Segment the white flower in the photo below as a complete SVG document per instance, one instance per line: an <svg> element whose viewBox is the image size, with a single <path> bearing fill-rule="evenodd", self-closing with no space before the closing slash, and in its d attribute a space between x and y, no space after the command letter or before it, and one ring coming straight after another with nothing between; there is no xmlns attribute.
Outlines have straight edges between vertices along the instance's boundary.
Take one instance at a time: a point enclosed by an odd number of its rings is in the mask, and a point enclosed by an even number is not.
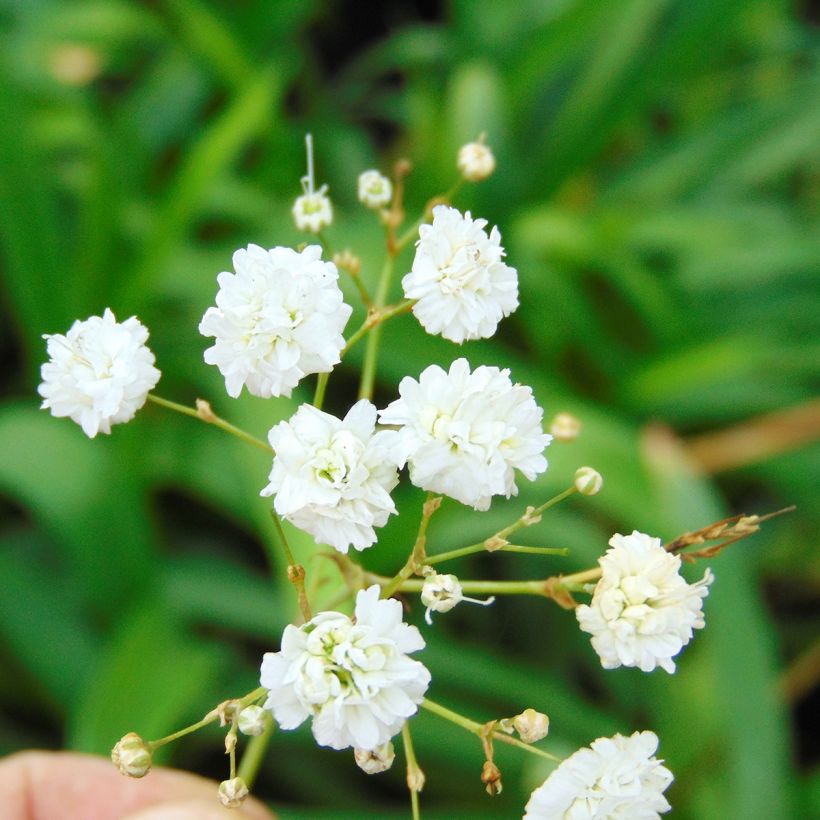
<svg viewBox="0 0 820 820"><path fill-rule="evenodd" d="M377 408L364 398L353 406L342 420L306 404L301 406L290 420L281 422L270 431L269 440L276 454L267 487L260 494L264 496L274 495L275 511L301 529L312 534L319 543L327 544L346 554L350 546L360 551L376 543L375 527L384 526L390 514L397 512L389 493L399 481L395 453L397 432L389 430L375 431Z"/></svg>
<svg viewBox="0 0 820 820"><path fill-rule="evenodd" d="M495 169L496 165L495 158L490 148L483 141L467 143L461 147L458 153L457 166L463 177L469 182L479 182L489 177Z"/></svg>
<svg viewBox="0 0 820 820"><path fill-rule="evenodd" d="M577 491L582 495L589 496L597 494L601 490L603 483L603 479L600 473L592 467L584 466L577 469L574 476L574 485Z"/></svg>
<svg viewBox="0 0 820 820"><path fill-rule="evenodd" d="M376 170L367 170L358 176L358 199L369 208L374 209L382 208L390 202L392 195L392 186L389 179Z"/></svg>
<svg viewBox="0 0 820 820"><path fill-rule="evenodd" d="M655 820L671 808L663 793L673 781L673 774L654 757L658 744L658 738L652 731L634 732L629 738L618 734L611 738L598 738L590 746L578 750L558 766L541 786L533 792L526 807L525 820Z"/></svg>
<svg viewBox="0 0 820 820"><path fill-rule="evenodd" d="M694 630L705 627L702 604L714 577L708 568L701 581L689 585L679 574L681 558L669 553L662 547L660 540L634 530L630 536L616 534L608 541L611 547L599 561L603 574L594 591L590 605L581 605L575 610L581 630L592 634L591 644L600 657L603 668L637 667L648 673L659 666L671 673L675 671L675 664L672 660L691 639Z"/></svg>
<svg viewBox="0 0 820 820"><path fill-rule="evenodd" d="M531 481L548 467L542 451L552 438L542 432L541 423L543 412L535 403L530 387L510 383L509 370L480 365L472 374L468 362L462 358L452 363L448 372L433 364L422 372L418 381L406 376L399 385L400 398L379 413L383 424L400 425L399 452L400 464L409 463L411 481L421 488L447 495L478 510L487 510L493 495L517 495L514 470L519 470Z"/></svg>
<svg viewBox="0 0 820 820"><path fill-rule="evenodd" d="M319 190L311 193L306 193L296 199L293 206L292 211L297 229L316 234L324 228L332 224L333 218L333 211L331 201L326 194L327 186L323 185Z"/></svg>
<svg viewBox="0 0 820 820"><path fill-rule="evenodd" d="M81 426L85 434L93 439L98 432L111 433L111 425L131 420L160 378L160 371L154 367L155 357L146 345L148 330L133 316L121 323L117 322L111 310L106 308L102 317L93 316L84 321L75 321L66 335L58 334L44 335L50 360L41 367L42 382L37 390L44 399L41 406L57 417L69 417Z"/></svg>
<svg viewBox="0 0 820 820"><path fill-rule="evenodd" d="M217 365L225 378L227 393L237 398L245 385L251 394L263 397L290 396L293 389L306 374L330 372L339 361L344 340L341 334L352 310L344 301L338 282L338 271L333 263L321 261L321 246L312 245L299 252L282 246L267 250L253 244L233 254L234 274L222 271L217 278L220 288L216 298L216 307L209 307L199 325L200 334L216 338L215 345L205 350L205 363Z"/></svg>
<svg viewBox="0 0 820 820"><path fill-rule="evenodd" d="M399 732L406 719L415 714L430 682L430 673L422 663L409 658L408 654L424 648L425 643L417 629L402 622L402 605L396 600L379 600L380 588L376 585L357 593L355 620L338 612L322 612L300 627L287 626L283 634L281 651L264 655L261 670L261 685L270 691L264 707L269 708L282 729L295 729L311 716L313 734L319 745L340 749L351 747L366 750L375 750Z"/></svg>
<svg viewBox="0 0 820 820"><path fill-rule="evenodd" d="M389 742L371 750L355 748L354 751L354 758L357 766L369 775L376 774L386 771L391 768L395 759L395 751L392 742Z"/></svg>
<svg viewBox="0 0 820 820"><path fill-rule="evenodd" d="M442 336L459 344L466 340L491 337L495 332L499 321L518 307L518 290L517 271L503 262L504 250L500 244L500 233L495 226L488 237L484 229L487 223L484 219L473 220L469 212L464 215L454 208L441 205L434 207L433 225L422 225L411 272L403 277L402 283L405 296L416 301L412 311L429 334Z"/></svg>
<svg viewBox="0 0 820 820"><path fill-rule="evenodd" d="M420 597L422 604L426 606L425 621L432 626L431 611L443 613L448 612L461 602L465 601L485 606L491 605L495 600L494 595L485 600L480 600L464 596L462 586L457 576L450 574L440 574L428 567L425 572L425 580L422 586Z"/></svg>

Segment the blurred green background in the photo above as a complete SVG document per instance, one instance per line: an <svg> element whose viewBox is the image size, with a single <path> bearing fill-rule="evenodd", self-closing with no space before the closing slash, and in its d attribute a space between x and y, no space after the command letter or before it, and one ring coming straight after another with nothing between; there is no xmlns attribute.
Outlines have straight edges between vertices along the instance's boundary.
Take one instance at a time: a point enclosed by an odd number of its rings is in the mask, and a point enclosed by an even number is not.
<svg viewBox="0 0 820 820"><path fill-rule="evenodd" d="M710 562L718 578L705 605L708 627L680 657L678 674L605 671L571 616L542 600L504 600L488 610L462 607L425 629L432 698L483 720L535 706L552 716L547 748L563 755L601 735L652 728L676 780L668 794L678 818L809 818L820 802L817 731L820 618L818 388L820 373L820 78L816 4L755 0L521 0L517 3L385 2L361 19L362 4L255 0L2 0L0 64L0 349L4 370L0 416L0 754L31 746L106 752L126 730L157 737L199 717L218 701L254 688L261 652L273 648L296 606L279 564L272 587L263 546L273 539L263 488L270 466L266 456L215 430L150 405L131 423L89 442L77 426L38 410L36 388L46 349L41 337L110 306L121 320L136 313L147 326L163 377L157 393L185 403L206 396L220 414L259 435L313 394L308 383L289 400L228 399L219 372L204 364L197 326L236 247L302 243L288 213L304 170L303 133L314 133L319 181L328 183L338 213L327 239L362 255L365 280L374 283L382 253L382 231L354 198L357 173L407 157L415 163L407 194L410 215L454 182L456 148L485 130L499 162L495 176L460 193L455 204L498 225L521 286L521 307L492 340L458 347L424 334L410 316L387 326L376 399L384 407L401 377L458 357L512 368L514 379L531 385L547 416L570 410L586 425L577 444L551 446L549 473L482 515L448 503L431 525L431 549L451 548L482 538L568 484L576 466L592 463L606 478L599 497L567 501L524 535L532 544L571 546L569 559L489 554L452 566L466 577L535 578L592 565L613 532L637 528L668 539L734 512L765 512L794 503L799 509ZM255 791L286 817L407 816L402 766L373 779L358 772L350 755L316 748L306 728L275 736ZM475 739L424 713L412 724L420 762L429 774L422 805L428 817L516 817L548 769L514 749L497 750L506 789L491 800L478 781L483 756ZM402 563L417 527L420 494L401 488L400 511L364 562L388 573ZM177 744L165 761L222 779L227 770L214 729ZM354 399L361 346L331 379L329 407L341 413ZM296 551L314 580L330 574L329 565L291 528ZM762 416L742 445L729 433ZM411 599L410 621L420 623L420 605Z"/></svg>

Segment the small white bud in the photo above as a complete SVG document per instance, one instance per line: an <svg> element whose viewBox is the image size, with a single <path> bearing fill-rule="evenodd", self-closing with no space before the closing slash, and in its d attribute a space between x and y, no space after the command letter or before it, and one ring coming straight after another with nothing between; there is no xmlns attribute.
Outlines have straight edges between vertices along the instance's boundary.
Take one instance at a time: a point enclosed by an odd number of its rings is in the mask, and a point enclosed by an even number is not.
<svg viewBox="0 0 820 820"><path fill-rule="evenodd" d="M260 705L251 705L241 710L237 719L238 728L244 735L255 736L262 734L266 727L266 712Z"/></svg>
<svg viewBox="0 0 820 820"><path fill-rule="evenodd" d="M574 441L579 435L582 427L582 423L578 418L571 414L566 412L561 412L556 415L551 422L550 433L556 441L566 443Z"/></svg>
<svg viewBox="0 0 820 820"><path fill-rule="evenodd" d="M490 148L481 141L468 143L462 146L458 153L457 166L463 177L469 182L479 182L489 177L494 171L496 164L495 158Z"/></svg>
<svg viewBox="0 0 820 820"><path fill-rule="evenodd" d="M330 200L326 195L327 186L323 185L318 191L302 195L296 199L292 211L297 228L304 231L316 234L333 222L333 212Z"/></svg>
<svg viewBox="0 0 820 820"><path fill-rule="evenodd" d="M425 621L432 626L431 611L442 612L448 612L463 600L485 606L492 604L496 600L493 596L483 601L463 596L462 587L456 575L437 574L433 569L428 569L421 593L421 601L427 608L425 614Z"/></svg>
<svg viewBox="0 0 820 820"><path fill-rule="evenodd" d="M219 785L218 790L219 798L222 804L228 808L236 808L249 796L249 790L244 780L238 776L234 778L222 781Z"/></svg>
<svg viewBox="0 0 820 820"><path fill-rule="evenodd" d="M128 776L136 778L144 777L151 768L152 760L152 753L147 743L136 733L132 732L125 735L113 748L111 754L111 759L121 773Z"/></svg>
<svg viewBox="0 0 820 820"><path fill-rule="evenodd" d="M548 734L549 726L549 719L547 715L536 711L529 707L520 714L513 718L513 725L523 742L529 744L534 743L542 739Z"/></svg>
<svg viewBox="0 0 820 820"><path fill-rule="evenodd" d="M589 496L597 494L602 489L603 479L599 472L591 467L585 466L580 468L575 472L574 485L579 493Z"/></svg>
<svg viewBox="0 0 820 820"><path fill-rule="evenodd" d="M368 750L359 748L354 749L354 758L357 765L361 769L367 774L375 774L383 772L391 768L395 758L395 752L392 742L388 742L372 750Z"/></svg>
<svg viewBox="0 0 820 820"><path fill-rule="evenodd" d="M369 208L378 209L387 205L392 197L392 185L389 179L376 170L367 170L358 176L358 200Z"/></svg>

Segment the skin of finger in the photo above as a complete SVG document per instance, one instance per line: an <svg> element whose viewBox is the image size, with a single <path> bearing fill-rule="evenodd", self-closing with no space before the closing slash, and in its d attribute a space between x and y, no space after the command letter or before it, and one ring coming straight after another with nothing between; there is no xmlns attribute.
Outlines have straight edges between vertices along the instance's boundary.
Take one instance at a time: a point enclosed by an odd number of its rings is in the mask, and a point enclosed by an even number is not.
<svg viewBox="0 0 820 820"><path fill-rule="evenodd" d="M144 778L137 780L121 775L110 761L95 756L65 752L36 752L18 753L0 761L0 803L4 820L120 820L142 810L166 804L180 804L186 801L199 801L223 810L217 799L217 783L184 772L156 767ZM241 811L230 811L230 817L256 820L270 820L273 816L257 801L250 799L243 804ZM159 820L161 813L151 820Z"/></svg>

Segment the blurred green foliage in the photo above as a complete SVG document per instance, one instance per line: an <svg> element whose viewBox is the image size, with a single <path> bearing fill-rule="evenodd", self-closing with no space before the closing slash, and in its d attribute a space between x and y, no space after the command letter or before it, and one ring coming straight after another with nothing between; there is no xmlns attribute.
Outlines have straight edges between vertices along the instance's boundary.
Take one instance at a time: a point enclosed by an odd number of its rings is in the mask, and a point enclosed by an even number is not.
<svg viewBox="0 0 820 820"><path fill-rule="evenodd" d="M338 214L328 241L361 254L365 280L374 283L382 252L381 231L354 201L357 173L408 156L415 165L406 187L410 214L453 183L456 148L486 130L500 167L491 180L464 190L455 204L498 224L521 283L522 304L493 340L456 348L403 317L386 326L377 401L390 400L401 377L458 357L512 368L514 379L531 385L547 416L567 409L584 420L584 434L573 446L552 446L548 474L484 515L446 504L430 531L436 548L454 547L488 535L567 484L576 466L590 462L606 476L604 493L560 506L525 536L533 543L571 546L570 559L494 555L461 561L453 570L470 577L539 577L592 565L612 532L638 528L667 539L736 511L763 512L795 502L799 510L711 562L718 578L706 605L708 627L683 654L675 677L624 669L605 673L571 616L541 600L504 600L491 609L459 609L425 630L432 697L482 720L536 706L552 716L551 750L565 754L601 735L653 728L676 781L669 794L677 818L808 818L820 789L816 735L798 722L817 701L817 673L788 700L782 694L787 671L817 640L819 448L812 443L712 477L697 474L682 460L680 439L809 401L820 381L819 82L817 30L780 0L564 0L490 4L457 0L419 12L409 3L382 3L364 25L351 4L210 0L1 0L0 5L0 250L2 254L2 353L8 374L0 407L0 753L34 745L106 752L127 729L156 737L195 719L220 700L254 688L261 651L273 648L296 606L279 558L272 587L264 558L273 537L262 488L269 468L266 457L217 431L151 406L109 436L87 441L78 427L38 411L34 392L45 351L41 337L110 306L120 319L136 313L147 326L163 377L160 394L186 403L207 396L219 413L259 435L311 396L308 384L290 400L227 399L219 373L204 365L197 325L234 250L251 242L269 246L302 243L288 213L304 170L303 134L314 132L320 181L329 183ZM286 817L406 816L401 766L378 778L362 777L349 755L316 749L305 728L275 737L256 790ZM428 772L424 817L515 817L547 770L511 749L497 750L506 789L491 801L477 782L483 756L474 739L424 713L412 725L421 764ZM398 493L401 512L363 562L379 571L395 571L413 540L421 495L407 487ZM222 777L220 739L206 731L175 746L171 763ZM342 410L353 400L361 349L331 378L331 407ZM332 570L292 528L294 546L314 580Z"/></svg>

